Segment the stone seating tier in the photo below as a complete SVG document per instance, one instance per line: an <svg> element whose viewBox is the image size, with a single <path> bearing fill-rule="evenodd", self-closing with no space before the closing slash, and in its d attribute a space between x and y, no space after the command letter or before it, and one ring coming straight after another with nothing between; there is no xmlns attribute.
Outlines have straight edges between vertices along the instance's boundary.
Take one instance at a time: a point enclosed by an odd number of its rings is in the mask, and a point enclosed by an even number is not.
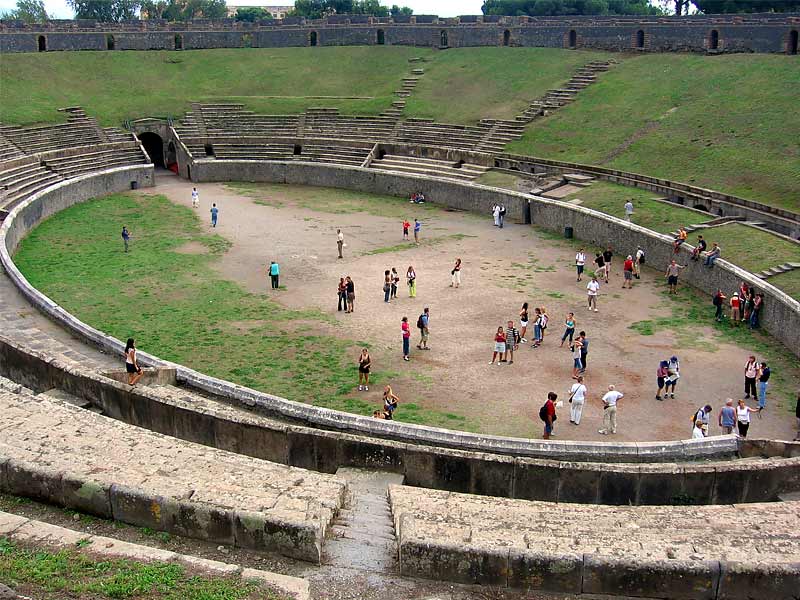
<svg viewBox="0 0 800 600"><path fill-rule="evenodd" d="M457 168L454 161L446 161L388 154L383 157L374 159L370 165L371 169L391 171L427 176L442 177L465 181L472 180L489 169L485 167L465 163Z"/></svg>
<svg viewBox="0 0 800 600"><path fill-rule="evenodd" d="M66 178L73 177L90 172L118 166L138 164L147 164L147 160L138 148L129 148L127 149L109 149L66 157L47 159L43 160L44 165L60 174Z"/></svg>
<svg viewBox="0 0 800 600"><path fill-rule="evenodd" d="M8 211L24 199L51 184L61 180L61 176L40 165L38 161L31 158L31 162L4 170L0 170L0 205L1 210Z"/></svg>

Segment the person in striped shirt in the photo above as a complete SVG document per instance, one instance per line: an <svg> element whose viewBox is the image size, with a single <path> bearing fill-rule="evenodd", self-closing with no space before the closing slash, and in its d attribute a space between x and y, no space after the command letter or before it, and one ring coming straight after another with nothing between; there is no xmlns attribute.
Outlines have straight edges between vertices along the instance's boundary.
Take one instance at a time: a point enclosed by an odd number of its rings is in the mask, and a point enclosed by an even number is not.
<svg viewBox="0 0 800 600"><path fill-rule="evenodd" d="M513 364L513 356L514 350L518 348L520 338L518 330L514 326L514 320L509 320L507 324L506 335L506 358L509 364Z"/></svg>

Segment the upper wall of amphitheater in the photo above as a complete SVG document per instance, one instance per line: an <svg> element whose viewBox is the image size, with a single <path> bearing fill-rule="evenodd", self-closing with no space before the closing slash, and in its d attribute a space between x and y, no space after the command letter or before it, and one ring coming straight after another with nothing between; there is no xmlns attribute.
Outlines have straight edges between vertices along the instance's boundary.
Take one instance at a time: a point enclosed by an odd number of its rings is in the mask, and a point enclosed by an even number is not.
<svg viewBox="0 0 800 600"><path fill-rule="evenodd" d="M613 51L688 52L744 52L797 54L800 14L748 14L744 15L707 15L684 17L634 17L612 16L534 17L467 16L444 18L431 15L391 18L383 18L360 15L335 15L319 20L296 18L248 23L231 20L197 20L175 23L159 20L134 20L117 23L102 23L89 20L58 20L32 25L10 20L0 21L0 52L21 52L87 50L201 49L205 48L370 45L401 45L441 48L493 46L588 48Z"/></svg>

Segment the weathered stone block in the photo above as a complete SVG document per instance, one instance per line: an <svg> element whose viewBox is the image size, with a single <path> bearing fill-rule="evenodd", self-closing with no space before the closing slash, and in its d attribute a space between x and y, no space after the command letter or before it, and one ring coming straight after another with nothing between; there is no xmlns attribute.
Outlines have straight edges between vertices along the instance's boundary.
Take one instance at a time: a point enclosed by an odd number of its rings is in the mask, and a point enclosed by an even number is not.
<svg viewBox="0 0 800 600"><path fill-rule="evenodd" d="M495 585L506 585L508 569L508 550L474 547L467 545L452 545L445 542L438 544L429 544L414 540L400 540L400 563L401 575L411 577L420 577L466 584Z"/></svg>
<svg viewBox="0 0 800 600"><path fill-rule="evenodd" d="M44 466L9 459L5 464L3 481L4 491L11 494L55 503L61 495L61 483L62 473Z"/></svg>
<svg viewBox="0 0 800 600"><path fill-rule="evenodd" d="M232 512L224 509L215 507L204 504L172 499L165 499L162 504L162 513L161 518L165 530L181 536L225 544L234 544Z"/></svg>
<svg viewBox="0 0 800 600"><path fill-rule="evenodd" d="M113 519L141 527L148 527L155 530L165 530L163 508L165 502L163 498L152 495L142 490L121 485L113 484L110 489L110 497Z"/></svg>
<svg viewBox="0 0 800 600"><path fill-rule="evenodd" d="M635 503L639 481L639 466L608 465L601 473L599 484L598 502L602 504L621 505L626 505Z"/></svg>
<svg viewBox="0 0 800 600"><path fill-rule="evenodd" d="M110 499L110 485L85 479L81 477L65 473L62 478L60 496L57 502L66 507L105 518L112 518L113 514Z"/></svg>
<svg viewBox="0 0 800 600"><path fill-rule="evenodd" d="M755 598L766 600L796 600L800 595L800 562L777 564L761 562L744 562L722 561L721 566L721 576L717 600L751 600Z"/></svg>
<svg viewBox="0 0 800 600"><path fill-rule="evenodd" d="M233 530L235 544L240 547L249 549L274 551L289 557L310 562L319 563L321 559L321 546L318 539L317 531L312 528L276 518L272 518L262 513L236 510L233 516Z"/></svg>
<svg viewBox="0 0 800 600"><path fill-rule="evenodd" d="M596 503L598 498L600 475L600 470L588 468L586 464L576 463L562 463L559 481L558 501L587 504Z"/></svg>
<svg viewBox="0 0 800 600"><path fill-rule="evenodd" d="M514 498L555 502L558 498L559 482L561 470L558 463L554 462L519 458L515 462Z"/></svg>
<svg viewBox="0 0 800 600"><path fill-rule="evenodd" d="M580 594L582 583L583 557L579 555L553 555L537 552L533 550L518 550L512 549L509 554L508 586L512 588L550 592Z"/></svg>

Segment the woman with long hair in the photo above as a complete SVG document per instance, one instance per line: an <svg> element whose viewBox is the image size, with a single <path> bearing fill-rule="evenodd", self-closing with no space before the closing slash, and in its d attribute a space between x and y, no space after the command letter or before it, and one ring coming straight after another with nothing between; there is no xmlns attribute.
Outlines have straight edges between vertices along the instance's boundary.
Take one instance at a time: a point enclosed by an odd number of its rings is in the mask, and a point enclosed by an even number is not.
<svg viewBox="0 0 800 600"><path fill-rule="evenodd" d="M358 361L359 385L358 387L359 391L369 391L369 377L371 365L371 358L367 348L363 348Z"/></svg>
<svg viewBox="0 0 800 600"><path fill-rule="evenodd" d="M125 350L126 368L128 375L128 381L129 385L134 386L143 376L143 372L137 361L136 354L135 342L133 338L128 338L126 344Z"/></svg>
<svg viewBox="0 0 800 600"><path fill-rule="evenodd" d="M460 258L457 258L454 267L451 272L451 282L450 287L459 288L461 281L461 264L462 262Z"/></svg>
<svg viewBox="0 0 800 600"><path fill-rule="evenodd" d="M409 290L409 297L414 298L416 297L416 274L413 266L409 266L407 270L406 279L407 277L407 283Z"/></svg>
<svg viewBox="0 0 800 600"><path fill-rule="evenodd" d="M383 409L385 419L392 420L394 411L398 408L399 398L394 394L390 385L385 385L383 395L384 411Z"/></svg>
<svg viewBox="0 0 800 600"><path fill-rule="evenodd" d="M521 328L520 335L520 343L526 343L527 341L526 337L525 337L529 320L528 309L528 302L524 302L521 309L519 313L520 323Z"/></svg>
<svg viewBox="0 0 800 600"><path fill-rule="evenodd" d="M498 360L499 365L506 350L506 338L504 330L502 326L499 326L494 337L494 351L490 364L495 364L495 360Z"/></svg>

